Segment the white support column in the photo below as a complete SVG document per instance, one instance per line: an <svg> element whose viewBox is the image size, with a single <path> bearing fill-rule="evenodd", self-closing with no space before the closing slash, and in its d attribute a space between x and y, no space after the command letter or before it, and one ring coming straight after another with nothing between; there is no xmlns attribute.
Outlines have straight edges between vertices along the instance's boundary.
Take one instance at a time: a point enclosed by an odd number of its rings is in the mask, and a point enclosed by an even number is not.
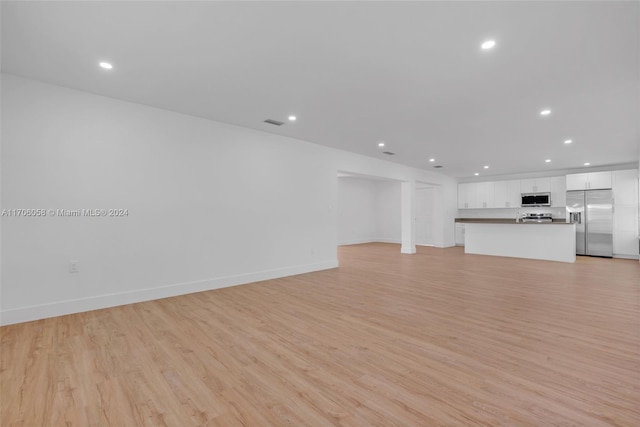
<svg viewBox="0 0 640 427"><path fill-rule="evenodd" d="M416 248L415 243L416 241L416 228L415 224L416 206L416 185L415 181L401 182L401 249L401 253L406 254L416 254Z"/></svg>

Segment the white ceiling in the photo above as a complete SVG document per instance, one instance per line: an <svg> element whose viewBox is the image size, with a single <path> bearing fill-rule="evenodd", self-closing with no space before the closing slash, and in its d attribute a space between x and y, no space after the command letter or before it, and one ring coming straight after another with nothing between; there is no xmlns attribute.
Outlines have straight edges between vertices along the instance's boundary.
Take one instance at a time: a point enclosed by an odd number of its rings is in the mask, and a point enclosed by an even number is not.
<svg viewBox="0 0 640 427"><path fill-rule="evenodd" d="M3 2L2 7L2 71L90 92L275 133L426 169L438 164L445 166L437 171L456 177L505 174L581 167L585 161L597 166L638 161L640 119L640 7L638 2L150 2ZM277 128L262 122L268 118L285 121L292 112L299 120ZM492 37L498 43L492 51L481 51L480 43ZM396 156L384 156L376 145L382 139ZM96 67L101 59L114 63L111 72ZM553 110L545 119L538 115L543 106ZM575 142L569 146L562 143L569 137Z"/></svg>

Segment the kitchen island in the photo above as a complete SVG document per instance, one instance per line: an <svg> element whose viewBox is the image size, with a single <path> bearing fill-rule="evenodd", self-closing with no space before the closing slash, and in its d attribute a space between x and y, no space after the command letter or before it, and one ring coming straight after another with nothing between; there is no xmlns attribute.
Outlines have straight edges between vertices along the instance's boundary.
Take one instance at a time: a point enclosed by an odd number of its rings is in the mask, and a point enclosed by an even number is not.
<svg viewBox="0 0 640 427"><path fill-rule="evenodd" d="M458 218L456 222L465 224L465 253L556 261L573 263L576 259L576 225L563 220L543 223L527 222L517 222L512 219L480 219Z"/></svg>

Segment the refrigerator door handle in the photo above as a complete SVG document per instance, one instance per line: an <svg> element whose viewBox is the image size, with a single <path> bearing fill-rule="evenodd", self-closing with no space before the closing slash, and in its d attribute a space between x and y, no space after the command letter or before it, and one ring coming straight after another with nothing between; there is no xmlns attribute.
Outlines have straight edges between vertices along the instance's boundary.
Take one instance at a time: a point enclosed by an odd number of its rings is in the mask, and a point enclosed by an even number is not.
<svg viewBox="0 0 640 427"><path fill-rule="evenodd" d="M571 222L578 224L582 224L582 213L580 212L571 212L570 214L570 218Z"/></svg>

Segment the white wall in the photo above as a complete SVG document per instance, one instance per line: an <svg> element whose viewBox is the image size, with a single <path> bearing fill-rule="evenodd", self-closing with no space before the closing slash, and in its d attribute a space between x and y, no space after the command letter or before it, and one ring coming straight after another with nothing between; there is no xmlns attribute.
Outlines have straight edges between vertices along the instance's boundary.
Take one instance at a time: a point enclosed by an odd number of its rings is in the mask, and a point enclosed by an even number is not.
<svg viewBox="0 0 640 427"><path fill-rule="evenodd" d="M337 266L335 251L334 172L329 158L320 158L312 163L306 160L318 149L309 144L300 145L292 140L163 111L9 77L3 80L2 167L2 195L4 208L80 209L85 208L127 208L130 216L122 218L3 218L2 316L11 318L11 311L55 303L62 304L63 312L83 307L83 299L102 298L115 304L185 291L194 291L251 280ZM68 274L69 260L79 260L79 274Z"/></svg>
<svg viewBox="0 0 640 427"><path fill-rule="evenodd" d="M121 218L57 217L31 218L2 216L2 246L1 321L5 324L232 285L336 266L336 238L337 170L401 180L418 180L439 185L437 221L440 246L453 245L453 222L456 210L456 181L443 175L283 137L103 97L2 74L2 208L73 209L128 208L129 216ZM79 273L69 274L69 261L78 260Z"/></svg>
<svg viewBox="0 0 640 427"><path fill-rule="evenodd" d="M421 245L435 245L434 226L434 215L436 190L432 187L416 188L416 244Z"/></svg>
<svg viewBox="0 0 640 427"><path fill-rule="evenodd" d="M400 211L401 205L400 182L348 177L338 177L338 244L342 245L375 242L401 243L401 218Z"/></svg>
<svg viewBox="0 0 640 427"><path fill-rule="evenodd" d="M376 205L377 189L376 182L372 180L350 177L338 177L338 202L337 206L338 228L338 236L337 240L339 245L343 245L373 242L377 241Z"/></svg>
<svg viewBox="0 0 640 427"><path fill-rule="evenodd" d="M401 191L400 182L375 180L350 176L338 177L338 244L343 245L376 242L401 243ZM435 221L434 215L436 202L436 189L432 187L418 187L416 191L416 244L421 245L435 245L434 227Z"/></svg>
<svg viewBox="0 0 640 427"><path fill-rule="evenodd" d="M375 180L341 176L338 180L339 201L338 206L338 244L353 244L371 242L401 243L401 181L393 181ZM416 244L443 247L451 246L451 242L443 245L442 220L439 216L443 210L438 199L438 186L427 186L421 185L416 188L416 213L415 217L416 237ZM374 208L369 210L372 200ZM371 225L372 219L376 224ZM440 214L435 215L439 209Z"/></svg>
<svg viewBox="0 0 640 427"><path fill-rule="evenodd" d="M382 181L377 183L376 211L377 237L377 241L382 242L397 243L401 243L401 187L400 182L386 182Z"/></svg>

